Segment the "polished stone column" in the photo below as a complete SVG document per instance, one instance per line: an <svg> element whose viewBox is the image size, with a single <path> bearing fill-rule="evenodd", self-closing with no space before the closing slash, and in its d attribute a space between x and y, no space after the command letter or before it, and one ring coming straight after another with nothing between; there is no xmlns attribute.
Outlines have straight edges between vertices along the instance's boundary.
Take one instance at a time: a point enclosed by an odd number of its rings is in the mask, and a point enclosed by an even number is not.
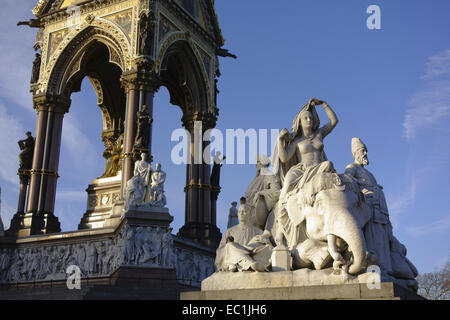
<svg viewBox="0 0 450 320"><path fill-rule="evenodd" d="M54 209L57 173L59 160L59 154L61 139L63 114L67 112L70 105L70 100L59 96L49 95L34 96L34 101L35 107L38 111L38 116L36 128L36 136L30 184L28 195L27 211L23 218L23 222L16 234L18 236L27 236L37 234L60 232L60 225L58 220L54 215Z"/></svg>
<svg viewBox="0 0 450 320"><path fill-rule="evenodd" d="M26 195L28 187L30 177L29 170L25 170L19 169L18 174L20 178L20 186L18 204L16 212L11 220L9 229L6 231L6 235L16 236L19 231L23 228L25 212L26 199Z"/></svg>
<svg viewBox="0 0 450 320"><path fill-rule="evenodd" d="M31 230L33 217L36 215L38 207L40 182L42 176L38 173L42 167L45 140L48 114L48 107L43 104L36 104L35 107L37 110L37 117L35 135L35 144L32 165L32 169L29 174L30 174L28 193L28 198L26 199L27 186L21 180L18 204L18 210L11 221L9 230L7 232L8 235L21 237L22 236L28 236L32 234ZM26 212L24 212L25 204L26 202Z"/></svg>
<svg viewBox="0 0 450 320"><path fill-rule="evenodd" d="M152 133L153 113L153 104L154 98L155 88L153 88L145 90L145 87L144 90L144 100L141 105L144 104L147 106L151 120L149 131L149 139L148 152L149 158L151 162L153 161L152 152Z"/></svg>
<svg viewBox="0 0 450 320"><path fill-rule="evenodd" d="M40 187L41 175L37 173L42 167L45 140L47 123L48 113L48 109L44 106L38 106L38 115L36 127L36 131L35 144L32 167L30 185L28 195L27 209L27 213L37 212L38 206L39 189Z"/></svg>
<svg viewBox="0 0 450 320"><path fill-rule="evenodd" d="M48 115L51 115L51 120L47 128L47 138L44 156L43 167L43 175L41 179L40 196L38 207L38 213L36 221L33 225L33 229L36 229L36 233L52 233L61 231L59 221L54 215L54 211L56 196L56 189L58 174L58 170L60 151L64 111L58 108L50 110Z"/></svg>
<svg viewBox="0 0 450 320"><path fill-rule="evenodd" d="M160 86L160 82L152 72L152 65L145 60L137 62L138 68L122 75L121 82L127 96L125 119L122 175L121 188L121 198L124 198L127 181L133 177L134 165L135 160L138 158L140 153L147 152L149 156L150 161L152 161L151 149L152 127L152 123L149 126L149 142L147 148L135 150L134 146L137 130L137 113L143 105L147 106L152 122L153 112L153 100L154 94Z"/></svg>
<svg viewBox="0 0 450 320"><path fill-rule="evenodd" d="M28 184L29 183L22 183L22 182L20 183L19 196L17 212L23 214L25 210L26 199L26 195Z"/></svg>
<svg viewBox="0 0 450 320"><path fill-rule="evenodd" d="M202 185L208 185L208 188L205 188L203 192L203 222L206 224L212 224L211 197L211 186L210 181L211 165L207 163L203 163L201 166L201 173L202 171L201 180ZM210 141L203 141L202 146L203 151L210 145Z"/></svg>
<svg viewBox="0 0 450 320"><path fill-rule="evenodd" d="M183 122L186 129L190 134L189 148L190 152L189 157L190 157L186 167L186 184L185 191L186 195L185 214L185 224L179 231L178 235L212 247L217 247L221 239L221 235L220 231L215 224L215 218L211 214L211 193L210 176L211 164L203 162L203 153L210 141L203 141L203 132L214 125L209 114L199 114L195 113L183 117ZM201 124L201 128L200 133L195 126L196 121L198 126L199 120Z"/></svg>
<svg viewBox="0 0 450 320"><path fill-rule="evenodd" d="M134 165L134 159L133 148L136 131L136 115L138 108L138 90L130 88L126 93L127 95L127 101L125 119L125 128L123 154L122 177L122 197L128 181L133 175Z"/></svg>

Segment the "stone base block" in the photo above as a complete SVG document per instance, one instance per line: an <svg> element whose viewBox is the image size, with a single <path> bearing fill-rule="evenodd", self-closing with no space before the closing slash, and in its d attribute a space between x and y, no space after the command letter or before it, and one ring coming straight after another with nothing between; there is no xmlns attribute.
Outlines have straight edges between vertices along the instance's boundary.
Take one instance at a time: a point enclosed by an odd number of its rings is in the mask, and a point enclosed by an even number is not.
<svg viewBox="0 0 450 320"><path fill-rule="evenodd" d="M288 271L292 269L292 259L290 251L285 247L283 246L278 246L273 249L271 258L272 262L272 270L275 271Z"/></svg>
<svg viewBox="0 0 450 320"><path fill-rule="evenodd" d="M117 176L109 178L100 178L93 181L86 190L88 194L87 209L82 218L78 227L79 230L88 229L93 229L107 227L106 223L113 212L113 208L116 203L120 201L121 174L117 175Z"/></svg>
<svg viewBox="0 0 450 320"><path fill-rule="evenodd" d="M391 282L384 282L380 284L380 288L369 290L365 284L318 285L314 286L288 287L248 289L219 290L199 291L183 292L179 295L181 300L425 300L424 298L407 289L399 286Z"/></svg>
<svg viewBox="0 0 450 320"><path fill-rule="evenodd" d="M338 299L422 299L416 293L391 282L381 282L378 274L366 273L356 276L352 276L344 273L334 274L332 268L322 270L303 269L292 271L270 272L217 272L203 281L201 287L202 291L183 293L180 299L205 300L223 299L250 300L281 300Z"/></svg>
<svg viewBox="0 0 450 320"><path fill-rule="evenodd" d="M5 300L26 300L30 299L49 300L110 300L114 299L127 300L174 300L179 299L180 288L176 278L175 270L168 268L152 268L137 266L122 266L109 277L82 278L80 289L68 289L65 279L57 281L43 281L37 282L6 285L0 285L0 299Z"/></svg>
<svg viewBox="0 0 450 320"><path fill-rule="evenodd" d="M122 217L128 224L139 225L143 226L145 225L158 226L168 228L170 224L173 220L173 216L170 215L168 208L162 208L152 207L150 208L129 210L124 213Z"/></svg>

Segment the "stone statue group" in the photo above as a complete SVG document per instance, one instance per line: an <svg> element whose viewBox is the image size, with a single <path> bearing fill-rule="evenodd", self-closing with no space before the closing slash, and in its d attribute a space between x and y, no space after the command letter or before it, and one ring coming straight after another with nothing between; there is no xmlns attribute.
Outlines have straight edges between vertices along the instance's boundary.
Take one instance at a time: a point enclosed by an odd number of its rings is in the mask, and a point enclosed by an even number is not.
<svg viewBox="0 0 450 320"><path fill-rule="evenodd" d="M127 182L125 200L125 210L141 207L164 207L166 204L166 198L164 194L164 183L166 179L166 173L161 170L161 164L156 163L154 171L151 167L151 165L147 160L147 153L141 153L141 160L136 161L134 171L134 176Z"/></svg>
<svg viewBox="0 0 450 320"><path fill-rule="evenodd" d="M377 182L374 176L364 167L368 165L367 148L359 138L352 139L350 148L355 161L347 166L344 173L337 173L332 162L328 160L324 150L323 140L334 129L338 122L337 116L325 101L311 99L299 112L293 122L291 133L285 128L279 134L271 161L265 156L258 156L256 176L247 189L237 210L235 201L230 210L229 224L217 251L215 264L218 271L260 271L293 270L307 268L319 270L329 268L336 274L358 275L366 271L369 265L379 266L382 281L392 281L417 290L417 270L406 257L406 248L393 235L383 188ZM321 127L316 108L322 105L329 119L328 123ZM278 268L276 254L285 250L288 264ZM236 214L239 220L237 225Z"/></svg>

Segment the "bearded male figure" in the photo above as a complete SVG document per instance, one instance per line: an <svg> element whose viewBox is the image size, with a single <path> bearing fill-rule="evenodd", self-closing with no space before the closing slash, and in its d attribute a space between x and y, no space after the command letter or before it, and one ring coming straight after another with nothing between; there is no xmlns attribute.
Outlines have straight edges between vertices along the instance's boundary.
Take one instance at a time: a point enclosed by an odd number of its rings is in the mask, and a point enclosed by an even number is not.
<svg viewBox="0 0 450 320"><path fill-rule="evenodd" d="M389 219L388 210L382 186L378 184L372 173L365 168L369 163L367 155L367 149L363 142L358 138L352 138L351 149L355 161L346 167L345 172L356 179L366 200L372 209L372 216L365 228L364 233L369 251L375 254L377 258L377 263L380 267L383 275L392 274L392 269L390 249L390 241L392 238L392 227Z"/></svg>

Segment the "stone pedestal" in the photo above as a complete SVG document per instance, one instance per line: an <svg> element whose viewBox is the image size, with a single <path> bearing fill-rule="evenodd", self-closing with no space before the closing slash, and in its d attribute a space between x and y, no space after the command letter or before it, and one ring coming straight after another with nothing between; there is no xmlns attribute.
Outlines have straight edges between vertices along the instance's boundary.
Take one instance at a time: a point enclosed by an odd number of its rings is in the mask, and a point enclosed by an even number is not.
<svg viewBox="0 0 450 320"><path fill-rule="evenodd" d="M202 290L195 292L186 292L181 294L181 300L212 300L216 299L223 300L289 300L332 299L387 299L391 300L408 299L423 299L414 292L391 282L380 282L379 275L372 273L366 273L356 276L345 274L334 274L332 268L321 270L302 269L293 271L273 272L217 272L202 282Z"/></svg>
<svg viewBox="0 0 450 320"><path fill-rule="evenodd" d="M391 282L382 282L379 290L370 290L363 284L350 284L332 285L270 288L247 289L225 290L199 291L183 292L179 295L181 300L276 300L426 300L424 298L411 291Z"/></svg>
<svg viewBox="0 0 450 320"><path fill-rule="evenodd" d="M169 208L163 208L151 207L149 208L141 209L139 208L131 209L125 212L122 219L128 224L144 226L143 225L159 226L160 227L168 228L170 224L173 220L173 216L169 214Z"/></svg>
<svg viewBox="0 0 450 320"><path fill-rule="evenodd" d="M94 180L88 187L86 190L88 194L87 209L78 227L79 230L86 229L92 229L106 227L106 223L108 219L113 213L113 208L116 203L120 201L121 173L118 176L109 178L102 178Z"/></svg>
<svg viewBox="0 0 450 320"><path fill-rule="evenodd" d="M272 262L272 270L275 271L290 271L291 269L292 263L292 259L290 251L286 247L282 246L278 246L273 249L271 258Z"/></svg>

